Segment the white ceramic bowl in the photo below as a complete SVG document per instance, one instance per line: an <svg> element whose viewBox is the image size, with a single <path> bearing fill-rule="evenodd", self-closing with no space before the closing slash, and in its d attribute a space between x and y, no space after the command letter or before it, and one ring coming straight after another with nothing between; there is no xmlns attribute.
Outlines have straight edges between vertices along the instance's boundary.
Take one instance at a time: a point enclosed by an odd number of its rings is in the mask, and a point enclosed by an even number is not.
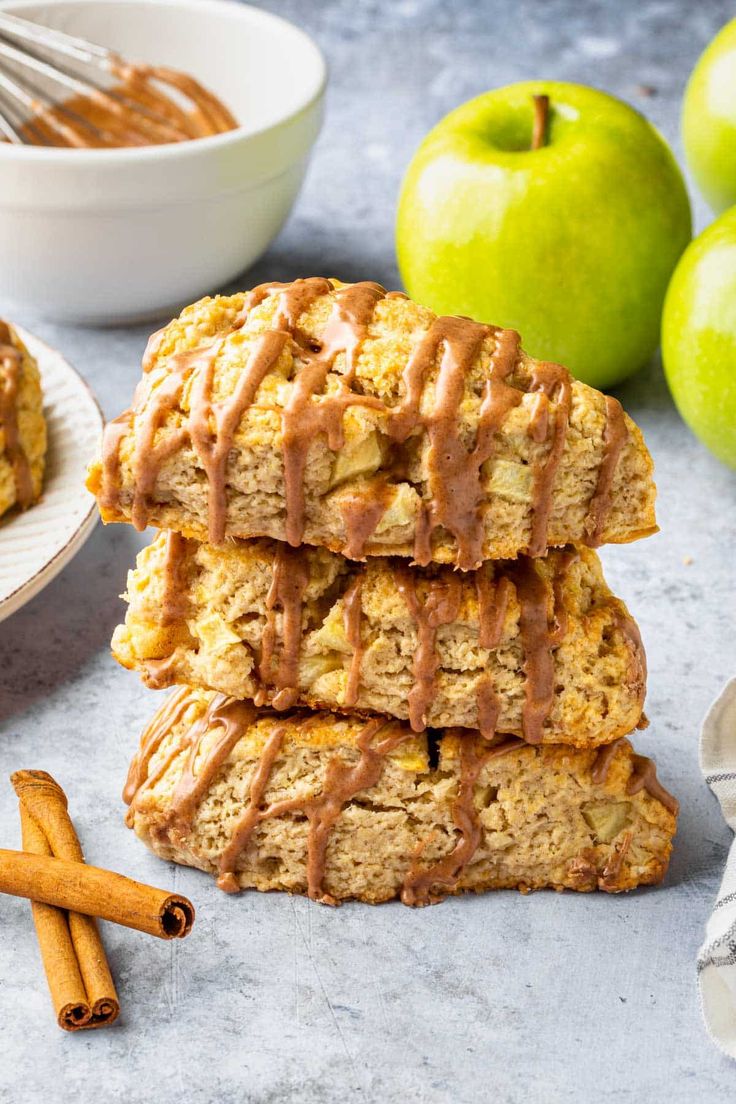
<svg viewBox="0 0 736 1104"><path fill-rule="evenodd" d="M116 49L130 60L170 65L193 74L222 98L243 125L229 133L173 145L133 149L73 150L0 145L0 299L16 312L29 309L60 320L98 324L142 320L166 313L218 287L255 262L281 228L300 189L311 148L321 125L326 71L323 57L311 39L290 23L268 13L226 0L13 0L4 9Z"/></svg>

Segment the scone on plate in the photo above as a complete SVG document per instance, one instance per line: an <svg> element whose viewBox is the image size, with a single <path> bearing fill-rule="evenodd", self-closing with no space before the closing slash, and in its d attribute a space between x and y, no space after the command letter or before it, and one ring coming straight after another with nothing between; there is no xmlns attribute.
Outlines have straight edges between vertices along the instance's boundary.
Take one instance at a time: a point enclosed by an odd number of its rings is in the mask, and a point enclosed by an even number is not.
<svg viewBox="0 0 736 1104"><path fill-rule="evenodd" d="M517 333L455 317L443 317L372 282L350 285L312 277L286 285L266 284L246 294L205 299L191 306L150 341L132 408L107 426L101 457L92 465L88 481L105 521L130 521L140 529L149 524L220 544L227 538L273 537L295 546L308 542L360 560L367 555L393 555L473 569L484 560L543 554L548 546L630 541L656 530L651 459L638 429L614 400L571 378L565 368L531 358L521 350Z"/></svg>
<svg viewBox="0 0 736 1104"><path fill-rule="evenodd" d="M393 720L338 717L327 713L278 715L222 695L180 689L166 702L144 734L126 784L129 826L161 857L211 872L226 891L248 888L304 893L326 904L353 897L373 904L400 896L405 904L422 905L464 890L562 888L616 892L661 880L667 868L678 805L658 782L652 761L636 755L626 739L598 750L530 746L513 737L490 743L477 734L448 732L433 739Z"/></svg>
<svg viewBox="0 0 736 1104"><path fill-rule="evenodd" d="M38 499L41 493L46 451L46 424L42 409L42 394L38 366L12 326L0 320L0 517L14 506L25 510Z"/></svg>
<svg viewBox="0 0 736 1104"><path fill-rule="evenodd" d="M123 666L138 670L149 686L188 685L215 690L282 710L296 706L379 713L410 722L411 728L463 726L493 737L496 731L522 736L531 743L562 743L588 747L610 742L634 729L641 719L647 677L641 638L624 604L608 590L597 554L588 548L553 550L544 558L489 562L473 572L459 572L448 566L411 567L402 559L373 558L361 565L320 548L295 549L273 540L230 541L221 548L168 532L141 552L127 582L127 619L113 634L113 654Z"/></svg>

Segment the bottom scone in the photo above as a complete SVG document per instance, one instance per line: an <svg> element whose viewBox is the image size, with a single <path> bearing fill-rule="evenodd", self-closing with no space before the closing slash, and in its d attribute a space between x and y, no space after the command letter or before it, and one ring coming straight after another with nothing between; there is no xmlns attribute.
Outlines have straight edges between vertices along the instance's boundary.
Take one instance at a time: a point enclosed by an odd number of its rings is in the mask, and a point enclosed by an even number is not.
<svg viewBox="0 0 736 1104"><path fill-rule="evenodd" d="M248 888L304 893L325 904L353 897L373 904L399 896L405 904L422 905L463 890L561 888L618 892L661 880L666 870L676 825L677 803L658 783L652 761L636 755L625 738L599 750L527 745L515 737L492 743L467 730L449 730L433 739L395 721L353 719L322 713L275 714L219 694L182 688L166 701L143 736L125 787L129 825L159 856L211 872L226 891Z"/></svg>

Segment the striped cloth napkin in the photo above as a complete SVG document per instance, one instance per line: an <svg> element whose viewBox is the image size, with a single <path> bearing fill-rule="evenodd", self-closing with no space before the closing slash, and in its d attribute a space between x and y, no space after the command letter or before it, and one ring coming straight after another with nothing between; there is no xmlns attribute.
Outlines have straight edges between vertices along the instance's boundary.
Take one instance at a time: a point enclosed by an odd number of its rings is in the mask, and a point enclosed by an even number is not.
<svg viewBox="0 0 736 1104"><path fill-rule="evenodd" d="M720 890L707 924L705 940L699 951L697 964L702 1010L707 1028L715 1044L732 1058L736 1058L736 840L731 846ZM736 679L732 679L708 712L702 728L700 751L701 768L708 784L718 799L726 822L736 833Z"/></svg>

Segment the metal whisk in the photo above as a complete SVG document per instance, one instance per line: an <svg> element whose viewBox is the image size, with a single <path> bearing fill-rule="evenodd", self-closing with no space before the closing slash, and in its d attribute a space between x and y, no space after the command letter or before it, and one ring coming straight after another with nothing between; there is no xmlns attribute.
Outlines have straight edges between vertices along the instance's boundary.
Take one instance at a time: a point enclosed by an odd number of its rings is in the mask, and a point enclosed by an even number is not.
<svg viewBox="0 0 736 1104"><path fill-rule="evenodd" d="M0 139L16 144L84 147L149 145L183 141L232 129L238 124L225 106L193 78L165 67L135 65L126 61L112 50L4 12L0 12Z"/></svg>

